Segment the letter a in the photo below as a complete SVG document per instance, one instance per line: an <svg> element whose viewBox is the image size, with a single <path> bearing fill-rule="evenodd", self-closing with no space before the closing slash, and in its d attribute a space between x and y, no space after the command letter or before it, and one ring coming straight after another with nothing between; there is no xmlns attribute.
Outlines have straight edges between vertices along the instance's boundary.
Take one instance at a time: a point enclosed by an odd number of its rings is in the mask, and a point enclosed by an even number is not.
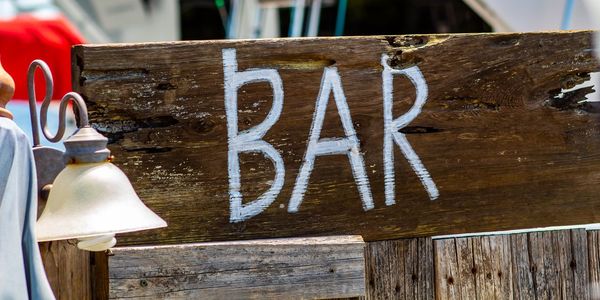
<svg viewBox="0 0 600 300"><path fill-rule="evenodd" d="M277 71L273 69L258 69L243 71L237 71L236 49L223 49L225 104L228 134L228 163L230 206L230 223L243 221L264 211L277 197L284 183L284 164L281 156L273 146L261 139L266 133L277 121L281 113L283 105L283 92L282 81ZM240 174L239 153L246 152L260 152L273 162L275 169L275 178L271 187L254 201L247 204L242 203ZM237 97L238 89L245 84L264 81L269 82L273 90L273 103L270 111L263 122L247 130L238 132Z"/></svg>
<svg viewBox="0 0 600 300"><path fill-rule="evenodd" d="M431 200L436 200L440 194L433 180L416 153L411 146L405 135L399 131L410 123L417 117L426 101L428 91L427 84L419 68L415 66L400 70L391 68L388 64L388 55L382 54L381 63L384 69L382 75L383 84L384 116L384 144L383 148L384 168L385 201L386 205L391 205L395 204L395 180L393 146L393 140L398 145L411 166L425 188ZM404 75L410 79L412 83L416 88L416 98L415 102L408 112L394 120L392 115L393 99L393 75Z"/></svg>
<svg viewBox="0 0 600 300"><path fill-rule="evenodd" d="M360 193L363 209L368 210L374 207L368 179L359 145L359 140L354 130L349 110L343 90L337 68L333 67L325 68L313 118L313 122L311 127L307 150L299 173L297 177L288 208L288 212L292 213L297 212L306 190L310 174L314 166L314 161L317 156L326 155L347 154L349 159L354 177ZM326 138L320 139L320 135L330 94L332 91L345 133L346 138Z"/></svg>

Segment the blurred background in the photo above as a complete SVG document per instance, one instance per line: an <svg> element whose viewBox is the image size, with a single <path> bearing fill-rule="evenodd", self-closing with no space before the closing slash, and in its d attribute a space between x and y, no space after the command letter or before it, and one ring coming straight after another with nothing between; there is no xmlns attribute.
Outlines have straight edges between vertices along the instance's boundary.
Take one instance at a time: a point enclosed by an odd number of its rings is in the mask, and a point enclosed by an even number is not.
<svg viewBox="0 0 600 300"><path fill-rule="evenodd" d="M50 66L55 78L54 100L71 90L70 65L70 47L75 44L220 39L236 39L290 37L445 33L546 31L551 30L593 29L599 27L595 22L600 21L600 0L308 0L0 0L0 58L3 66L14 78L17 86L15 100L9 103L9 109L15 113L17 122L28 132L28 110L26 100L26 74L29 63L36 58L44 59ZM40 77L37 91L39 99L43 99L43 82ZM600 95L588 95L588 101L600 100ZM600 81L595 74L587 86Z"/></svg>

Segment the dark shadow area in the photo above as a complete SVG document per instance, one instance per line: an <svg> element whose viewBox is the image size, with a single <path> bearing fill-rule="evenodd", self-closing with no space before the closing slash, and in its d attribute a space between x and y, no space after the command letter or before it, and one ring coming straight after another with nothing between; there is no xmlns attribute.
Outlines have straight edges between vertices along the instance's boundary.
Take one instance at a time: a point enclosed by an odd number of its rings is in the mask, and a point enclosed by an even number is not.
<svg viewBox="0 0 600 300"><path fill-rule="evenodd" d="M472 32L490 32L492 28L474 12L461 0L348 0L344 31L344 35L348 36L363 35L448 33ZM221 16L223 10L219 11L216 3L220 1L206 0L180 0L181 13L182 35L182 40L224 39L225 35L225 25ZM334 36L338 8L337 1L330 5L324 5L321 12L319 36ZM288 7L280 9L280 31L282 36L288 35L291 11ZM229 1L222 1L225 9L229 10ZM306 25L309 15L309 7L305 11Z"/></svg>

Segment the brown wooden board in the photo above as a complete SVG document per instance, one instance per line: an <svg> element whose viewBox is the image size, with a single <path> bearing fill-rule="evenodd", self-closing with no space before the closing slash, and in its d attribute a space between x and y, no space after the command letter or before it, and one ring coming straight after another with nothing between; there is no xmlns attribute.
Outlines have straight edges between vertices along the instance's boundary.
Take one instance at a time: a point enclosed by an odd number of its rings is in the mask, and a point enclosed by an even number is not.
<svg viewBox="0 0 600 300"><path fill-rule="evenodd" d="M360 236L334 236L336 237L273 239L176 245L171 246L125 247L114 248L108 262L109 299L321 299L363 296L365 292L365 272L364 243Z"/></svg>
<svg viewBox="0 0 600 300"><path fill-rule="evenodd" d="M90 256L90 252L79 250L76 245L77 240L63 240L61 241L55 241L39 243L40 252L46 274L54 295L58 299L77 299L84 300L93 299L93 288L91 283Z"/></svg>
<svg viewBox="0 0 600 300"><path fill-rule="evenodd" d="M597 250L595 254L591 249L597 249L597 242L595 232L586 233L585 229L574 229L572 230L549 231L490 236L480 236L434 240L435 280L436 299L590 299L590 292L596 292L589 286L596 287L597 283L592 262L597 261ZM597 295L593 294L591 299L595 299ZM590 252L588 266L588 248Z"/></svg>
<svg viewBox="0 0 600 300"><path fill-rule="evenodd" d="M370 242L366 245L365 257L366 263L366 299L414 299L425 300L434 299L434 287L433 244L431 238L417 238L415 239L405 239Z"/></svg>
<svg viewBox="0 0 600 300"><path fill-rule="evenodd" d="M588 231L587 234L588 255L589 271L589 294L592 299L596 299L600 298L600 231L596 230L592 231Z"/></svg>
<svg viewBox="0 0 600 300"><path fill-rule="evenodd" d="M74 88L88 101L92 125L109 137L116 164L123 169L146 204L169 222L169 228L125 235L118 240L125 245L339 234L360 234L368 241L396 238L597 222L600 205L600 122L596 106L579 102L592 88L582 88L561 95L560 90L587 81L587 73L599 70L592 53L591 32L551 32L547 33L390 36L190 42L76 46L73 53ZM310 160L310 153L342 153L316 157L304 192L298 171ZM231 210L235 203L249 207L264 193L274 196L257 209ZM316 107L324 108L323 127L307 152L309 135L318 131ZM250 80L248 76L270 77L273 84L263 81L241 85L236 93L236 80ZM390 107L384 105L384 99L393 104L391 118L397 123L383 122ZM289 205L293 194L304 196L299 206ZM386 203L385 182L396 185ZM270 113L275 123L256 128ZM282 176L275 168L279 155L286 174ZM240 168L240 189L236 189L236 158ZM391 151L384 152L384 139L391 137ZM282 99L280 116L275 108L273 99ZM338 87L336 99L327 88L331 85ZM225 103L237 103L237 108L230 106L229 122ZM401 72L411 72L416 86ZM316 106L321 88L322 106Z"/></svg>

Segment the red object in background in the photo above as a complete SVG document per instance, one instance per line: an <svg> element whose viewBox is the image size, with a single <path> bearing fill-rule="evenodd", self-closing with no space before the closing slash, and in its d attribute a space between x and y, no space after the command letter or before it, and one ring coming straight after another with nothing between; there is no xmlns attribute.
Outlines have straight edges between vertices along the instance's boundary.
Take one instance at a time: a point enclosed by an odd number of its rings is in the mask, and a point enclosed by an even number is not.
<svg viewBox="0 0 600 300"><path fill-rule="evenodd" d="M70 23L63 17L58 16L51 19L41 19L26 15L7 20L0 20L0 55L4 68L13 78L16 84L14 99L28 99L27 90L27 73L29 65L34 59L42 59L48 64L52 72L54 83L53 99L60 99L66 93L72 91L71 84L71 46L84 43L84 39ZM45 93L45 86L42 74L39 70L36 74L36 93L38 101L42 101Z"/></svg>

